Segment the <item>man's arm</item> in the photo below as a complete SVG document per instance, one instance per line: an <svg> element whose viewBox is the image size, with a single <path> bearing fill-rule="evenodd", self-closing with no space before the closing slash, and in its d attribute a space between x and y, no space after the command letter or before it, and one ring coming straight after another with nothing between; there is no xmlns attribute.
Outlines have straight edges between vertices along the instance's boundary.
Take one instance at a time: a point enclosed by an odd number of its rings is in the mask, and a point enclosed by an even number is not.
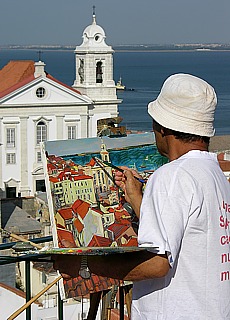
<svg viewBox="0 0 230 320"><path fill-rule="evenodd" d="M98 275L112 278L124 280L137 281L163 277L167 274L170 268L166 255L159 255L146 251L139 251L141 252L136 252L116 254L112 254L104 256L88 256L88 266L91 272ZM54 268L59 270L63 274L64 278L75 277L79 275L81 256L71 255L56 255L52 257L54 261Z"/></svg>

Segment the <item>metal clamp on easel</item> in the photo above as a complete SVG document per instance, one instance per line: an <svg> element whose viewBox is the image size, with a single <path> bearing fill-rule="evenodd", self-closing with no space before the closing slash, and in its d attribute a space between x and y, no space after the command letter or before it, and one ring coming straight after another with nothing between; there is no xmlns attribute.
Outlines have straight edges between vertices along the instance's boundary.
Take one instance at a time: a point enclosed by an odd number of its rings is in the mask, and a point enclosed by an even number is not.
<svg viewBox="0 0 230 320"><path fill-rule="evenodd" d="M79 274L83 279L89 279L91 277L91 273L89 267L88 268L88 263L87 256L84 256L84 254L81 258L81 263L80 267Z"/></svg>

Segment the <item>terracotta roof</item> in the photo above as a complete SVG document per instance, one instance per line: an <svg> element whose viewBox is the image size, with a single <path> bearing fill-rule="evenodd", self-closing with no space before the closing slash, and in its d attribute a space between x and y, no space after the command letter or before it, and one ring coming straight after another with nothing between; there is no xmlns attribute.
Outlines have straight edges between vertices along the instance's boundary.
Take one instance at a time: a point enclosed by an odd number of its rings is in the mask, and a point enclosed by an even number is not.
<svg viewBox="0 0 230 320"><path fill-rule="evenodd" d="M122 225L120 224L115 223L111 225L108 228L108 230L112 231L114 234L116 240L118 238L130 227L126 225Z"/></svg>
<svg viewBox="0 0 230 320"><path fill-rule="evenodd" d="M92 157L89 162L89 163L86 164L90 166L93 167L96 163L96 162Z"/></svg>
<svg viewBox="0 0 230 320"><path fill-rule="evenodd" d="M72 278L68 280L63 279L63 281L67 298L72 298L80 296L80 297L88 295L90 293L102 291L112 288L112 286L117 285L119 286L122 282L122 281L117 280L109 278L98 276L94 274L92 274L90 278L90 279L85 280L80 277Z"/></svg>
<svg viewBox="0 0 230 320"><path fill-rule="evenodd" d="M59 214L64 218L62 219L68 220L66 219L71 219L73 218L72 209L70 208L63 208L58 210Z"/></svg>
<svg viewBox="0 0 230 320"><path fill-rule="evenodd" d="M221 168L223 172L227 172L230 171L230 161L226 160L219 160L219 162L220 168Z"/></svg>
<svg viewBox="0 0 230 320"><path fill-rule="evenodd" d="M56 169L56 166L52 163L48 163L47 166L48 170Z"/></svg>
<svg viewBox="0 0 230 320"><path fill-rule="evenodd" d="M94 179L90 176L86 175L76 175L78 176L73 176L71 177L75 180L73 181L81 180Z"/></svg>
<svg viewBox="0 0 230 320"><path fill-rule="evenodd" d="M84 219L89 209L90 205L90 204L79 199L78 199L73 203L72 208L74 212L75 213L79 214L79 216L83 219Z"/></svg>
<svg viewBox="0 0 230 320"><path fill-rule="evenodd" d="M90 247L109 247L111 245L112 241L110 239L103 237L95 235L94 235L91 240L89 244L87 245Z"/></svg>
<svg viewBox="0 0 230 320"><path fill-rule="evenodd" d="M84 225L82 224L78 218L75 218L73 221L73 223L75 227L79 233L82 232L83 228L84 230Z"/></svg>
<svg viewBox="0 0 230 320"><path fill-rule="evenodd" d="M50 182L55 183L60 182L60 180L56 177L54 177L50 176L49 179Z"/></svg>
<svg viewBox="0 0 230 320"><path fill-rule="evenodd" d="M67 241L70 245L70 247L76 247L76 245L72 232L63 229L57 228L57 232L59 243L59 247L64 247L62 240L63 240Z"/></svg>
<svg viewBox="0 0 230 320"><path fill-rule="evenodd" d="M49 74L47 74L47 78L48 78L56 82L57 83L58 83L74 92L80 94L81 96L81 92L75 89L70 86L66 85L68 84L63 83L55 78Z"/></svg>
<svg viewBox="0 0 230 320"><path fill-rule="evenodd" d="M20 61L11 61L0 70L0 92L2 92L10 88L34 75L35 68L34 67L34 61L28 60L22 61L24 60Z"/></svg>
<svg viewBox="0 0 230 320"><path fill-rule="evenodd" d="M79 199L78 199L73 203L72 208L75 213L77 212L77 208L83 203L83 200Z"/></svg>
<svg viewBox="0 0 230 320"><path fill-rule="evenodd" d="M30 60L12 60L0 70L0 97L3 97L30 82L34 80L35 79L34 74L35 70L34 61ZM79 91L67 85L56 79L47 73L46 77L65 87L76 93L81 94Z"/></svg>

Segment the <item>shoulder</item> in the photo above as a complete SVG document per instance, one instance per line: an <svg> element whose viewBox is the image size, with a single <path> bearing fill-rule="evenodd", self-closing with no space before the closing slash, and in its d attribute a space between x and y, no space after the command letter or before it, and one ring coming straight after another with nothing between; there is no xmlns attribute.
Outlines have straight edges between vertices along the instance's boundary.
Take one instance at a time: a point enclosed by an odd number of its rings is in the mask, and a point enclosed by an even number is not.
<svg viewBox="0 0 230 320"><path fill-rule="evenodd" d="M186 158L180 158L170 162L157 169L149 179L147 186L152 189L153 187L155 190L163 190L168 193L170 189L171 190L175 188L179 189L188 188L190 189L197 188L199 183L198 180L199 180L196 174L199 165L199 161L195 161L195 164L192 159Z"/></svg>

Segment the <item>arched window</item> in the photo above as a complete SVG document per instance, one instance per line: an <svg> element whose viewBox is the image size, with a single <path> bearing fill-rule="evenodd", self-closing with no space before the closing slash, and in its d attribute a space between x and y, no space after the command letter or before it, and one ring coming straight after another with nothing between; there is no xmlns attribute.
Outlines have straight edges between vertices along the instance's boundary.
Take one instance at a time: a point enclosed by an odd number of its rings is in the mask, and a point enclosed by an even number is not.
<svg viewBox="0 0 230 320"><path fill-rule="evenodd" d="M97 61L96 68L96 83L102 83L103 81L103 76L102 67L102 63L100 60L98 63Z"/></svg>
<svg viewBox="0 0 230 320"><path fill-rule="evenodd" d="M37 145L41 142L43 142L47 140L47 126L43 121L39 121L37 124L36 140L37 144Z"/></svg>
<svg viewBox="0 0 230 320"><path fill-rule="evenodd" d="M78 73L80 77L80 83L82 84L84 81L84 60L82 59L79 60L80 64L78 69Z"/></svg>

